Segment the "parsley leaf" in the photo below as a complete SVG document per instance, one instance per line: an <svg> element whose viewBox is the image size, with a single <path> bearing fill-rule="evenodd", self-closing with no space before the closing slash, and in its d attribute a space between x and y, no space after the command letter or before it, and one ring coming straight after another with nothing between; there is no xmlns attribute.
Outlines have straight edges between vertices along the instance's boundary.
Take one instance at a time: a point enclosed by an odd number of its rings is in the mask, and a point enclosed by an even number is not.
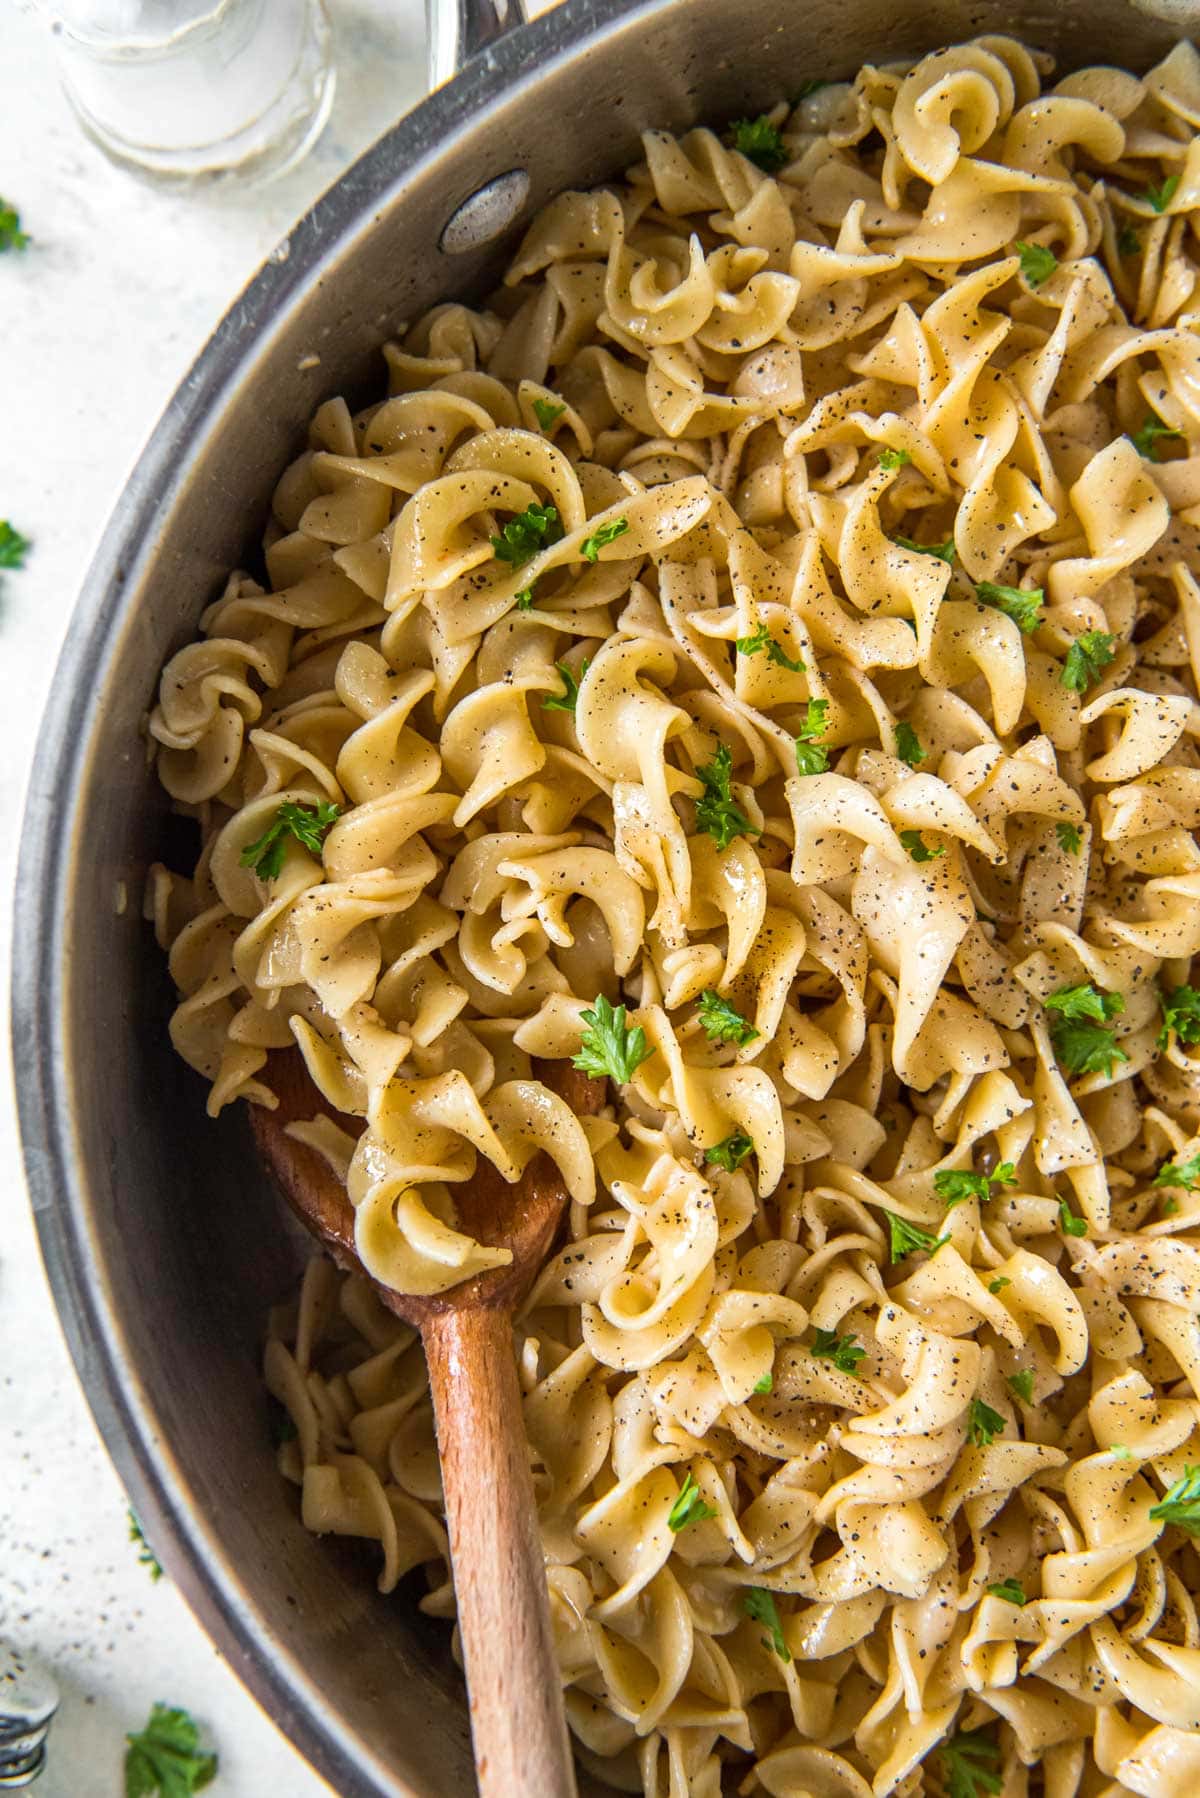
<svg viewBox="0 0 1200 1798"><path fill-rule="evenodd" d="M937 1751L947 1777L947 1798L979 1798L980 1793L997 1794L1002 1791L1003 1779L1000 1770L1001 1751L998 1743L982 1729L962 1731L939 1745Z"/></svg>
<svg viewBox="0 0 1200 1798"><path fill-rule="evenodd" d="M947 1200L947 1210L974 1197L984 1201L990 1199L992 1186L1013 1186L1018 1183L1013 1163L1005 1162L998 1165L992 1174L978 1174L969 1170L941 1170L934 1174L934 1192Z"/></svg>
<svg viewBox="0 0 1200 1798"><path fill-rule="evenodd" d="M1154 412L1148 412L1141 428L1135 433L1131 433L1131 439L1140 456L1155 462L1160 462L1159 442L1162 439L1180 439L1184 436L1181 430L1167 426Z"/></svg>
<svg viewBox="0 0 1200 1798"><path fill-rule="evenodd" d="M30 236L21 229L19 213L12 204L0 197L0 252L11 250L19 251L25 249L31 240Z"/></svg>
<svg viewBox="0 0 1200 1798"><path fill-rule="evenodd" d="M1153 1184L1158 1187L1171 1187L1194 1191L1200 1188L1200 1154L1196 1154L1179 1163L1167 1162L1159 1170L1154 1179Z"/></svg>
<svg viewBox="0 0 1200 1798"><path fill-rule="evenodd" d="M895 727L895 745L897 755L911 767L915 767L927 757L928 752L924 749L914 728L906 721L899 721Z"/></svg>
<svg viewBox="0 0 1200 1798"><path fill-rule="evenodd" d="M671 1531L676 1534L690 1526L718 1516L717 1510L706 1504L689 1470L668 1515L668 1524Z"/></svg>
<svg viewBox="0 0 1200 1798"><path fill-rule="evenodd" d="M1124 1011L1124 999L1119 993L1100 994L1090 983L1060 990L1047 996L1044 1002L1046 1010L1055 1014L1050 1026L1051 1039L1055 1054L1061 1065L1071 1074L1103 1073L1110 1078L1114 1066L1128 1060L1128 1055L1116 1042L1111 1031L1104 1027L1105 1022Z"/></svg>
<svg viewBox="0 0 1200 1798"><path fill-rule="evenodd" d="M208 1786L217 1775L217 1755L200 1751L198 1727L186 1711L156 1702L145 1729L140 1733L126 1735L128 1746L125 1758L125 1798L186 1798Z"/></svg>
<svg viewBox="0 0 1200 1798"><path fill-rule="evenodd" d="M769 1370L755 1385L753 1389L754 1393L762 1395L770 1394L773 1389L773 1373Z"/></svg>
<svg viewBox="0 0 1200 1798"><path fill-rule="evenodd" d="M911 463L911 457L908 451L888 447L882 450L879 456L879 465L886 470L894 470Z"/></svg>
<svg viewBox="0 0 1200 1798"><path fill-rule="evenodd" d="M991 1444L995 1436L1003 1430L1005 1421L1003 1416L977 1397L970 1401L968 1412L968 1436L971 1443L976 1446L987 1446Z"/></svg>
<svg viewBox="0 0 1200 1798"><path fill-rule="evenodd" d="M756 836L761 834L732 798L731 781L733 760L731 751L725 744L719 742L712 761L696 768L696 775L703 784L704 792L696 802L696 825L698 830L710 834L721 851L725 850L733 839L739 835Z"/></svg>
<svg viewBox="0 0 1200 1798"><path fill-rule="evenodd" d="M858 1344L856 1335L838 1335L836 1332L816 1327L814 1343L810 1346L809 1353L815 1358L830 1359L838 1370L856 1376L858 1362L866 1357L866 1350Z"/></svg>
<svg viewBox="0 0 1200 1798"><path fill-rule="evenodd" d="M1070 1022L1086 1019L1104 1022L1124 1012L1124 1000L1120 993L1100 993L1091 983L1057 990L1044 999L1046 1009L1059 1013L1064 1020Z"/></svg>
<svg viewBox="0 0 1200 1798"><path fill-rule="evenodd" d="M731 128L734 149L768 174L775 174L786 165L790 157L778 128L764 114L752 120L744 119L734 121Z"/></svg>
<svg viewBox="0 0 1200 1798"><path fill-rule="evenodd" d="M600 524L581 544L581 552L585 560L594 565L598 560L600 550L628 532L630 528L627 518L621 517Z"/></svg>
<svg viewBox="0 0 1200 1798"><path fill-rule="evenodd" d="M704 1150L704 1163L715 1165L727 1171L735 1171L754 1150L754 1143L748 1134L739 1128L717 1143Z"/></svg>
<svg viewBox="0 0 1200 1798"><path fill-rule="evenodd" d="M758 1038L760 1034L733 1006L730 1002L714 990L708 989L699 998L699 1018L708 1039L714 1042L731 1042L740 1047Z"/></svg>
<svg viewBox="0 0 1200 1798"><path fill-rule="evenodd" d="M898 833L900 843L916 863L926 863L945 854L945 844L939 844L931 848L925 843L919 829L905 829Z"/></svg>
<svg viewBox="0 0 1200 1798"><path fill-rule="evenodd" d="M579 693L579 685L590 664L590 659L585 658L580 667L578 680L564 661L555 664L565 686L563 694L543 696L542 709L563 711L575 714Z"/></svg>
<svg viewBox="0 0 1200 1798"><path fill-rule="evenodd" d="M1175 988L1169 995L1160 992L1160 1003L1163 1015L1163 1024L1158 1035L1159 1048L1166 1048L1171 1033L1175 1035L1179 1042L1186 1045L1193 1045L1200 1041L1200 990L1185 985Z"/></svg>
<svg viewBox="0 0 1200 1798"><path fill-rule="evenodd" d="M1179 1204L1177 1199L1172 1195L1167 1198L1163 1201L1161 1209L1164 1216L1171 1216L1178 1215L1179 1211Z"/></svg>
<svg viewBox="0 0 1200 1798"><path fill-rule="evenodd" d="M814 740L823 734L827 726L828 700L807 700L803 726L796 734L795 747L797 768L800 775L805 776L822 773L828 770L828 751Z"/></svg>
<svg viewBox="0 0 1200 1798"><path fill-rule="evenodd" d="M1149 1515L1151 1520L1173 1523L1192 1536L1200 1536L1200 1467L1185 1466L1184 1474L1169 1489L1162 1500L1150 1508Z"/></svg>
<svg viewBox="0 0 1200 1798"><path fill-rule="evenodd" d="M1096 629L1084 633L1072 643L1068 651L1060 677L1061 684L1069 690L1082 694L1099 678L1103 669L1115 659L1114 639L1111 634Z"/></svg>
<svg viewBox="0 0 1200 1798"><path fill-rule="evenodd" d="M285 801L261 837L241 850L240 865L252 867L258 878L268 880L276 878L282 870L286 846L286 839L289 834L316 857L321 855L324 836L339 816L341 808L337 804L322 801L313 806Z"/></svg>
<svg viewBox="0 0 1200 1798"><path fill-rule="evenodd" d="M1028 1602L1021 1582L1013 1578L1002 1581L988 1585L987 1592L1009 1603L1022 1607Z"/></svg>
<svg viewBox="0 0 1200 1798"><path fill-rule="evenodd" d="M1162 214L1166 211L1180 184L1180 173L1175 173L1165 178L1159 187L1149 184L1144 191L1143 197L1150 203L1156 213Z"/></svg>
<svg viewBox="0 0 1200 1798"><path fill-rule="evenodd" d="M1020 260L1020 273L1029 287L1034 290L1044 283L1058 268L1058 260L1051 250L1042 245L1018 241L1015 246Z"/></svg>
<svg viewBox="0 0 1200 1798"><path fill-rule="evenodd" d="M1006 1382L1013 1393L1027 1403L1032 1402L1032 1396L1034 1375L1032 1369L1023 1369L1007 1377Z"/></svg>
<svg viewBox="0 0 1200 1798"><path fill-rule="evenodd" d="M952 565L955 560L955 546L953 537L940 545L921 545L904 536L896 535L890 540L903 549L915 553L936 557Z"/></svg>
<svg viewBox="0 0 1200 1798"><path fill-rule="evenodd" d="M1040 588L1023 589L985 581L976 584L976 594L981 603L999 610L1017 623L1022 634L1032 634L1041 623L1041 608L1044 601L1044 590Z"/></svg>
<svg viewBox="0 0 1200 1798"><path fill-rule="evenodd" d="M765 1626L770 1634L770 1639L764 1638L764 1646L772 1647L781 1661L790 1662L792 1657L785 1639L774 1595L763 1588L752 1587L746 1591L743 1597L743 1607L747 1616Z"/></svg>
<svg viewBox="0 0 1200 1798"><path fill-rule="evenodd" d="M934 1253L947 1238L938 1238L910 1221L886 1210L884 1214L888 1221L890 1237L890 1257L893 1265L911 1252L922 1251Z"/></svg>
<svg viewBox="0 0 1200 1798"><path fill-rule="evenodd" d="M523 512L513 517L504 525L500 534L492 536L490 540L496 558L516 568L524 565L544 548L561 540L564 532L556 509L553 505L542 506L534 502Z"/></svg>
<svg viewBox="0 0 1200 1798"><path fill-rule="evenodd" d="M1006 1276L998 1276L989 1283L987 1289L989 1294L997 1295L1012 1282L1010 1278Z"/></svg>
<svg viewBox="0 0 1200 1798"><path fill-rule="evenodd" d="M627 1084L638 1067L657 1051L646 1043L644 1030L641 1026L627 1027L624 1003L614 1009L606 996L599 995L592 1009L582 1012L581 1019L584 1026L580 1051L572 1060L573 1067L594 1077L609 1077L619 1084Z"/></svg>
<svg viewBox="0 0 1200 1798"><path fill-rule="evenodd" d="M141 1526L131 1508L128 1512L129 1540L138 1546L137 1563L147 1568L152 1581L156 1583L163 1577L163 1569L148 1543Z"/></svg>
<svg viewBox="0 0 1200 1798"><path fill-rule="evenodd" d="M1118 229L1116 235L1116 245L1119 256L1125 258L1137 254L1141 246L1140 234L1130 223L1125 222Z"/></svg>
<svg viewBox="0 0 1200 1798"><path fill-rule="evenodd" d="M1060 1199L1059 1204L1060 1224L1064 1234L1073 1237L1079 1238L1087 1235L1088 1227L1085 1219L1073 1213L1066 1199Z"/></svg>
<svg viewBox="0 0 1200 1798"><path fill-rule="evenodd" d="M1056 836L1059 847L1065 852L1075 855L1080 854L1082 843L1082 833L1080 827L1067 822L1058 822L1055 827Z"/></svg>
<svg viewBox="0 0 1200 1798"><path fill-rule="evenodd" d="M540 427L544 431L548 431L556 421L566 410L565 403L554 403L535 397L532 402L532 407Z"/></svg>
<svg viewBox="0 0 1200 1798"><path fill-rule="evenodd" d="M6 520L0 520L0 568L14 570L22 567L26 555L31 547L30 542Z"/></svg>
<svg viewBox="0 0 1200 1798"><path fill-rule="evenodd" d="M770 661L775 665L799 673L805 670L804 660L791 658L778 642L771 637L766 626L760 624L751 636L735 639L736 652L748 656L765 650Z"/></svg>

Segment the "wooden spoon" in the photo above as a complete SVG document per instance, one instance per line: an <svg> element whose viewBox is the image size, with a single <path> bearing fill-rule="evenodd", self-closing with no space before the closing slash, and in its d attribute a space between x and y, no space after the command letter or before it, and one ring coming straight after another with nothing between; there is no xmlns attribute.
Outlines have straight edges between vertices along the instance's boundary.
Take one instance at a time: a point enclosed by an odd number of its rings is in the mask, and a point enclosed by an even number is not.
<svg viewBox="0 0 1200 1798"><path fill-rule="evenodd" d="M428 1365L468 1690L476 1769L483 1798L573 1798L576 1787L552 1636L545 1573L512 1341L512 1313L527 1295L561 1225L567 1196L556 1166L539 1152L518 1183L509 1186L481 1156L473 1179L454 1189L459 1225L479 1241L510 1248L513 1261L431 1297L406 1295L374 1282L381 1301L422 1334ZM275 1111L250 1107L256 1142L295 1214L341 1267L362 1272L354 1241L354 1212L344 1188L319 1154L285 1134L287 1125L326 1109L297 1050L272 1054L265 1074L280 1103ZM537 1075L564 1098L578 1116L597 1112L605 1101L605 1086L562 1062L536 1064ZM363 1121L336 1115L339 1125L359 1135Z"/></svg>

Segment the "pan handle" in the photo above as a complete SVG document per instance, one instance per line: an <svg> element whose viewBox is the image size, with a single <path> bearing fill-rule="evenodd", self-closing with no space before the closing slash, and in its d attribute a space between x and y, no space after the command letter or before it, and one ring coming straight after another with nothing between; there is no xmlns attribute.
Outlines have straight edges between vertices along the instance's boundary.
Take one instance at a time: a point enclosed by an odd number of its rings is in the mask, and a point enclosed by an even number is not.
<svg viewBox="0 0 1200 1798"><path fill-rule="evenodd" d="M425 0L429 50L429 78L432 90L451 78L470 59L526 20L524 0Z"/></svg>

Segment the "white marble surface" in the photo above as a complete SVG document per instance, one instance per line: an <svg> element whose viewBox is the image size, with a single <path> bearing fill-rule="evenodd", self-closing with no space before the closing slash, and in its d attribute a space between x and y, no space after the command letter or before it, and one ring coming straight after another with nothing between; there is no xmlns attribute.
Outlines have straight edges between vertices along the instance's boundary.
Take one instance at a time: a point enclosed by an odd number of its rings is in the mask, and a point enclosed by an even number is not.
<svg viewBox="0 0 1200 1798"><path fill-rule="evenodd" d="M424 90L422 0L329 0L339 71L338 95L324 136L302 167L263 189L182 197L160 193L110 166L81 134L57 86L46 21L25 4L0 0L0 194L17 205L35 241L26 254L0 256L0 512L35 545L22 572L0 573L0 1230L0 1637L48 1661L64 1693L38 1798L107 1798L120 1792L124 1732L141 1727L157 1698L189 1707L220 1756L219 1798L315 1798L329 1790L298 1758L219 1658L168 1581L152 1584L127 1539L126 1501L87 1411L52 1308L26 1205L12 1102L7 1021L11 894L23 790L53 665L90 552L143 440L228 302L316 195Z"/></svg>

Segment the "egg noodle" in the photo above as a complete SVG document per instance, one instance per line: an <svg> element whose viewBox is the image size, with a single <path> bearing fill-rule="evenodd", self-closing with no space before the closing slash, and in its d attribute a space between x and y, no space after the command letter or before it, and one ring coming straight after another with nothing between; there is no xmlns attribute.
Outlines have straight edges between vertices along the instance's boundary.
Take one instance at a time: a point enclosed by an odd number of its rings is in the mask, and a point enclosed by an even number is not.
<svg viewBox="0 0 1200 1798"><path fill-rule="evenodd" d="M518 1322L516 1345L566 1705L582 1759L618 1789L654 1797L1194 1793L1200 1774L1200 993L1187 983L1200 943L1200 590L1190 569L1200 549L1200 57L1183 44L1145 78L1097 67L1053 81L1049 59L989 36L904 66L872 67L726 132L650 133L623 186L555 198L530 227L499 293L481 310L440 304L385 348L390 397L358 414L331 399L277 489L264 552L268 587L238 573L167 668L150 726L162 782L204 839L192 878L155 869L148 903L181 996L171 1035L220 1108L239 1097L271 1106L271 1052L298 1044L328 1109L366 1121L358 1140L326 1116L296 1129L348 1180L362 1262L378 1282L431 1294L505 1258L456 1229L454 1191L483 1155L512 1180L544 1149L570 1189L569 1230ZM420 1344L361 1279L318 1261L272 1326L265 1378L296 1426L280 1457L310 1527L379 1541L383 1591L421 1567L430 1615L454 1615L431 1413ZM576 1058L609 1081L603 1113L582 1119L534 1075L534 1060Z"/></svg>

